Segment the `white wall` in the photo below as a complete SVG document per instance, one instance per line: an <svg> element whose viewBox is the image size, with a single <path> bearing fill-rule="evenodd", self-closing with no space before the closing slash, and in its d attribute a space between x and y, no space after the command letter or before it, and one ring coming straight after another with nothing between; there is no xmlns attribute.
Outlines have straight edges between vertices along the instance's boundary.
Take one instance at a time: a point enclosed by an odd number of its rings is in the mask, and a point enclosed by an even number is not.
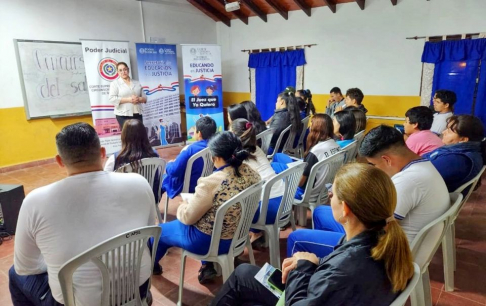
<svg viewBox="0 0 486 306"><path fill-rule="evenodd" d="M139 1L129 0L2 0L0 6L0 74L2 78L0 85L0 108L6 108L23 106L23 101L15 54L13 39L53 40L58 41L77 41L81 38L88 39L125 40L130 42L131 63L133 76L137 78L136 58L134 42L144 42L142 31L142 21ZM216 23L184 0L151 0L151 2L142 2L145 31L147 41L152 37L165 38L165 43L216 43Z"/></svg>
<svg viewBox="0 0 486 306"><path fill-rule="evenodd" d="M248 71L247 65L248 55L240 50L316 43L318 46L306 49L305 86L315 93L328 93L333 86L338 86L345 90L351 87L360 87L366 95L389 95L412 96L419 95L421 72L421 56L425 40L406 40L405 37L480 32L486 31L486 0L399 0L398 6L392 6L389 0L366 0L366 9L362 12L356 3L337 4L337 11L335 15L326 7L312 9L312 16L308 17L301 11L289 12L289 20L285 20L278 14L269 15L267 24L257 17L251 17L248 26L239 21L233 21L231 29L218 22L218 43L222 45L224 82L223 87L225 91L236 92L249 92Z"/></svg>

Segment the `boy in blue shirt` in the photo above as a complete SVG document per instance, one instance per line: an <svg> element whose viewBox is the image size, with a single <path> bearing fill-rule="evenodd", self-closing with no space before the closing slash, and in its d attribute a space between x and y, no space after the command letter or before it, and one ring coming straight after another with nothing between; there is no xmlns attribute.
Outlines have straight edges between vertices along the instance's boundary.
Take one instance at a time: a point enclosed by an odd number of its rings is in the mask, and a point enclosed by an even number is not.
<svg viewBox="0 0 486 306"><path fill-rule="evenodd" d="M196 123L196 127L195 138L197 141L187 146L185 146L175 160L168 162L166 168L166 175L164 178L162 186L162 192L167 192L167 196L172 199L181 193L183 186L185 173L188 160L195 154L206 148L208 141L216 132L217 128L216 123L211 117L203 116ZM194 162L192 169L189 189L189 193L194 193L197 182L202 173L203 167L203 160L200 158Z"/></svg>

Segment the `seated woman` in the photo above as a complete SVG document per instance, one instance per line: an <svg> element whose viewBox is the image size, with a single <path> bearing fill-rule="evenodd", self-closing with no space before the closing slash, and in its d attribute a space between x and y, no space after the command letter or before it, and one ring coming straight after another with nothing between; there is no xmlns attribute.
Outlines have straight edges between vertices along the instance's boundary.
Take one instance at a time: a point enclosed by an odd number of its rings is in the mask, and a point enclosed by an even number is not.
<svg viewBox="0 0 486 306"><path fill-rule="evenodd" d="M266 130L266 125L264 121L262 120L261 115L254 102L250 101L246 101L239 103L244 106L246 110L248 115L247 120L252 123L253 127L255 130L255 134L257 135Z"/></svg>
<svg viewBox="0 0 486 306"><path fill-rule="evenodd" d="M452 192L476 176L480 171L486 161L486 142L483 141L484 135L484 128L480 119L474 116L468 115L461 115L459 116L453 116L447 119L447 128L441 133L443 134L442 141L445 145L433 151L423 155L422 157L431 161L443 178L449 191Z"/></svg>
<svg viewBox="0 0 486 306"><path fill-rule="evenodd" d="M248 118L248 114L246 109L244 105L240 104L231 104L227 109L227 117L229 125L230 126L232 122L233 121L237 119L246 119Z"/></svg>
<svg viewBox="0 0 486 306"><path fill-rule="evenodd" d="M361 110L355 107L349 107L345 110L352 112L355 118L356 124L355 134L365 130L366 128L367 118L365 113Z"/></svg>
<svg viewBox="0 0 486 306"><path fill-rule="evenodd" d="M307 117L306 110L306 104L304 100L300 97L296 97L296 100L299 108L299 112L300 118L301 120Z"/></svg>
<svg viewBox="0 0 486 306"><path fill-rule="evenodd" d="M199 178L194 194L187 202L183 201L177 209L177 220L161 224L162 230L155 259L154 274L162 274L162 268L158 263L170 247L176 246L196 254L205 255L209 250L215 215L218 208L235 195L261 180L259 174L250 167L243 163L250 155L248 151L243 149L241 141L232 132L221 132L210 139L208 146L212 154L216 171L208 177ZM241 207L235 206L228 211L223 224L219 249L220 254L227 253L240 218ZM200 283L205 283L217 275L212 263L203 263L198 278Z"/></svg>
<svg viewBox="0 0 486 306"><path fill-rule="evenodd" d="M270 124L270 129L274 130L274 133L271 139L269 147L268 154L272 154L275 149L279 152L281 152L289 134L283 136L282 140L280 144L279 148L275 148L279 137L283 130L292 124L290 132L301 133L303 126L300 117L298 104L295 98L294 92L290 91L285 91L278 95L276 106L276 110L272 120Z"/></svg>
<svg viewBox="0 0 486 306"><path fill-rule="evenodd" d="M296 97L299 97L303 99L305 103L305 114L304 118L307 116L311 116L317 113L314 105L312 101L312 94L310 90L308 89L305 90L297 90L295 94Z"/></svg>
<svg viewBox="0 0 486 306"><path fill-rule="evenodd" d="M326 158L340 151L340 146L334 141L333 126L333 120L326 114L316 114L312 117L309 135L307 141L307 150L304 154L304 160L307 164L302 175L295 197L297 199L301 199L305 191L307 184L307 180L314 165ZM288 168L287 164L294 161L291 158L284 154L276 154L274 157L274 161L271 166L279 173ZM316 181L325 174L325 170L316 176Z"/></svg>
<svg viewBox="0 0 486 306"><path fill-rule="evenodd" d="M406 236L400 226L393 217L397 200L395 188L390 178L381 170L366 164L353 163L345 165L338 171L333 186L334 195L330 201L334 217L345 226L346 233L332 253L323 259L311 253L300 252L284 260L282 267L282 282L286 284L285 291L285 305L369 305L382 306L389 305L406 287L413 274L412 256ZM279 299L258 282L254 277L261 268L246 264L238 267L224 284L210 305L275 305Z"/></svg>
<svg viewBox="0 0 486 306"><path fill-rule="evenodd" d="M230 131L240 138L244 149L251 153L250 157L244 162L248 165L260 175L262 180L268 181L276 176L276 174L267 158L266 154L257 146L256 141L255 128L247 119L237 119L232 122ZM273 224L275 220L284 192L285 186L284 182L281 180L274 184L270 193L267 213L266 218L266 224ZM262 236L261 232L257 230L253 230L250 234L251 242L253 242ZM258 209L253 220L253 224L258 221L260 214L260 209Z"/></svg>
<svg viewBox="0 0 486 306"><path fill-rule="evenodd" d="M336 136L337 142L342 149L349 144L354 141L354 137L356 130L356 121L355 117L351 111L347 110L343 110L335 113L333 120L334 132Z"/></svg>

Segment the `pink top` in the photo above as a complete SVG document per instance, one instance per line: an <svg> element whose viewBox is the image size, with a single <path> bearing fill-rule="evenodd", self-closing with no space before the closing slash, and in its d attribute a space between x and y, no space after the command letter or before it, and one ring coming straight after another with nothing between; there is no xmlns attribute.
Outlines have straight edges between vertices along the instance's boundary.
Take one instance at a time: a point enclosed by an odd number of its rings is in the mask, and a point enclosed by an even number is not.
<svg viewBox="0 0 486 306"><path fill-rule="evenodd" d="M417 154L421 156L438 148L443 146L441 139L434 133L429 130L424 130L411 134L406 141L408 148Z"/></svg>

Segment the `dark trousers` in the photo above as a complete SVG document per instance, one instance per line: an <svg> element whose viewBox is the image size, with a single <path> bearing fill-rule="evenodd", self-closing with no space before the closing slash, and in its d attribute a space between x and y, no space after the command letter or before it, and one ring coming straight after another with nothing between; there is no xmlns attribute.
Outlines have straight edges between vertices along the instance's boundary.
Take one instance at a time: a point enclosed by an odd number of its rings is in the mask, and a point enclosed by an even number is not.
<svg viewBox="0 0 486 306"><path fill-rule="evenodd" d="M13 265L9 271L9 288L13 305L16 306L62 306L63 304L58 303L53 297L48 281L48 274L46 273L35 275L17 275ZM147 295L148 279L144 284L139 287L140 295L142 299Z"/></svg>
<svg viewBox="0 0 486 306"><path fill-rule="evenodd" d="M133 116L120 116L116 115L116 118L118 123L120 127L120 132L123 128L124 122L131 119L137 119L143 122L143 116L140 114L133 114Z"/></svg>
<svg viewBox="0 0 486 306"><path fill-rule="evenodd" d="M260 269L260 267L247 264L243 264L238 266L228 279L210 304L212 306L253 305L265 305L274 306L278 303L278 298L254 278Z"/></svg>

